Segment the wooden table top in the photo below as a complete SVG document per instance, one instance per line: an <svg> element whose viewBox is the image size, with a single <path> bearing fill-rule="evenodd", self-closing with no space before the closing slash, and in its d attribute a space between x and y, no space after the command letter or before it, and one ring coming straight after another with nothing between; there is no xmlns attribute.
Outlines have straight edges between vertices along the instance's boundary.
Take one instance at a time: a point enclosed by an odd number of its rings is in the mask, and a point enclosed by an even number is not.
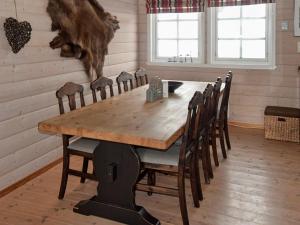
<svg viewBox="0 0 300 225"><path fill-rule="evenodd" d="M38 128L40 132L71 135L121 143L141 146L163 150L168 149L183 133L183 128L186 121L188 103L194 94L195 90L203 92L208 83L206 82L196 82L184 81L184 84L176 90L174 94L169 94L169 98L165 98L152 103L146 103L146 92L148 85L141 87L120 95L108 99L76 110L44 121L39 123Z"/></svg>

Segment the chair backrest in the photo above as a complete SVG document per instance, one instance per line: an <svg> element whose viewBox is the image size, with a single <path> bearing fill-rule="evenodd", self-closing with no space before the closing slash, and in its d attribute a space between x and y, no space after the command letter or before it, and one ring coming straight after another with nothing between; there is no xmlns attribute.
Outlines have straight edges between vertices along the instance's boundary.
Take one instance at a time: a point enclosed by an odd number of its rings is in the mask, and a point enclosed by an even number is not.
<svg viewBox="0 0 300 225"><path fill-rule="evenodd" d="M203 133L204 135L208 133L205 132L208 132L209 122L211 110L211 104L214 87L210 84L208 84L204 92L203 93L204 105L203 110L203 114L202 114L200 123L199 128L199 132L202 136Z"/></svg>
<svg viewBox="0 0 300 225"><path fill-rule="evenodd" d="M135 73L136 87L138 87L148 84L148 77L146 73L146 70L143 68L139 68Z"/></svg>
<svg viewBox="0 0 300 225"><path fill-rule="evenodd" d="M222 83L222 79L219 77L215 83L213 87L213 92L210 104L209 117L210 122L214 122L216 119L218 110L218 106L219 102L220 94Z"/></svg>
<svg viewBox="0 0 300 225"><path fill-rule="evenodd" d="M118 87L118 91L120 95L122 93L121 84L122 82L124 87L124 92L125 92L129 91L128 80L130 85L130 90L134 89L133 88L133 79L134 79L132 74L123 71L116 79Z"/></svg>
<svg viewBox="0 0 300 225"><path fill-rule="evenodd" d="M226 77L225 82L225 88L223 94L222 100L220 108L220 116L224 115L223 114L223 113L227 113L228 109L229 100L231 87L232 79L233 75L231 71L230 70Z"/></svg>
<svg viewBox="0 0 300 225"><path fill-rule="evenodd" d="M84 89L82 85L76 84L72 82L68 82L56 92L56 95L58 99L60 114L64 114L65 112L63 102L63 97L67 96L68 98L70 111L72 111L76 109L76 94L77 92L80 96L80 99L81 107L83 107L85 106L85 102L83 94L83 91Z"/></svg>
<svg viewBox="0 0 300 225"><path fill-rule="evenodd" d="M197 91L194 95L192 99L190 100L188 108L188 113L183 135L182 138L182 143L180 148L179 165L180 166L184 165L187 156L192 152L198 151L197 150L198 136L198 126L200 123L201 118L201 114L203 110L204 102L203 96L201 92Z"/></svg>
<svg viewBox="0 0 300 225"><path fill-rule="evenodd" d="M113 80L105 77L101 77L93 81L90 85L90 87L92 91L93 98L93 102L96 103L97 101L97 91L100 91L100 96L102 100L105 100L107 98L106 89L108 86L110 90L110 97L112 97L114 96L113 87Z"/></svg>

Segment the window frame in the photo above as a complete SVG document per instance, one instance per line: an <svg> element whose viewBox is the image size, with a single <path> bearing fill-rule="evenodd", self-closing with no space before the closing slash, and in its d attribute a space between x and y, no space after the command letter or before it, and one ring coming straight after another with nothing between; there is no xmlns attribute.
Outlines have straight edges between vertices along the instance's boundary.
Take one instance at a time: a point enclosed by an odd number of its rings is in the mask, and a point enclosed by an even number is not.
<svg viewBox="0 0 300 225"><path fill-rule="evenodd" d="M203 13L198 13L198 39L197 37L198 43L198 57L192 57L192 62L182 62L184 63L176 62L168 62L168 59L173 57L158 57L158 53L157 44L158 40L157 33L157 14L149 14L148 17L148 50L148 63L167 63L172 65L177 64L186 64L184 65L190 64L188 65L195 64L201 64L203 63L205 58L204 51L204 42L206 37L205 36L199 34L204 33L205 29L204 22L205 17L204 17ZM165 21L176 21L177 23L177 33L178 31L178 21L197 21L195 20L181 20L177 18L178 19L168 20ZM182 38L182 40L190 40L187 38ZM180 40L180 38L177 38L173 40Z"/></svg>
<svg viewBox="0 0 300 225"><path fill-rule="evenodd" d="M235 67L236 66L252 66L256 69L265 68L269 68L273 69L277 67L275 66L276 60L276 30L275 23L276 25L275 10L275 4L266 4L266 59L261 59L249 58L245 59L239 58L240 59L228 58L217 58L217 43L218 39L217 32L218 27L217 20L217 7L213 7L208 10L207 17L208 25L207 29L208 51L207 50L208 58L208 64L215 65L227 65ZM226 7L231 7L229 6L223 6Z"/></svg>
<svg viewBox="0 0 300 225"><path fill-rule="evenodd" d="M154 54L153 47L156 48L155 37L153 30L153 26L155 26L155 19L154 21L155 14L147 14L147 55L146 53L147 60L146 64L150 66L181 67L223 68L227 68L234 69L232 68L243 69L253 69L272 70L276 69L276 22L276 4L267 4L268 15L267 20L268 24L267 28L268 32L267 39L268 37L267 46L268 44L267 60L249 60L245 61L235 60L215 60L214 55L216 55L211 52L216 52L215 47L216 41L211 41L216 39L215 31L212 26L214 22L212 19L213 14L212 11L217 9L212 7L207 9L206 13L199 13L198 34L202 34L206 33L206 35L199 35L199 41L198 45L199 51L199 60L193 59L193 63L168 62L167 58L155 58L156 51Z"/></svg>

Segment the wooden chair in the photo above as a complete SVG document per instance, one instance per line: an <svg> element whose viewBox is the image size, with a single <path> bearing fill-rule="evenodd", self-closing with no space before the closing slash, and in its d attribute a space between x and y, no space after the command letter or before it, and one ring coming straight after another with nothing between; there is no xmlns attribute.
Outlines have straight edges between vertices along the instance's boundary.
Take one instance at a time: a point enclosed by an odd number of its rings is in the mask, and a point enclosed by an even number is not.
<svg viewBox="0 0 300 225"><path fill-rule="evenodd" d="M221 103L220 108L218 112L217 122L218 136L220 139L220 143L222 151L223 157L227 159L227 154L226 152L224 140L224 135L226 141L227 147L230 151L231 145L229 136L228 121L228 108L232 79L233 75L231 71L230 70L226 77L225 82L225 88L223 94Z"/></svg>
<svg viewBox="0 0 300 225"><path fill-rule="evenodd" d="M219 166L218 156L217 149L216 141L217 135L217 116L220 93L222 83L222 79L218 78L214 85L213 89L213 93L212 93L210 102L208 120L209 127L210 145L212 145L212 150L215 166ZM213 172L210 160L207 164L209 168L209 172L210 178L213 178Z"/></svg>
<svg viewBox="0 0 300 225"><path fill-rule="evenodd" d="M84 183L86 178L95 179L94 175L87 173L89 160L93 160L93 153L98 144L98 141L90 139L82 138L77 139L71 143L69 139L73 137L69 135L63 135L63 168L62 173L61 184L58 198L63 200L65 193L66 187L67 185L68 175L73 175L81 177L81 183ZM68 99L70 111L76 110L76 100L75 95L79 93L81 107L85 107L85 103L83 93L83 86L81 85L70 82L68 82L55 93L58 99L60 114L64 114L65 112L63 101L63 98L67 95ZM83 165L81 171L70 169L69 164L70 166L70 155L74 155L83 157Z"/></svg>
<svg viewBox="0 0 300 225"><path fill-rule="evenodd" d="M146 70L143 68L139 68L135 73L136 87L138 87L148 84L148 77L146 73Z"/></svg>
<svg viewBox="0 0 300 225"><path fill-rule="evenodd" d="M100 91L100 96L102 100L105 100L107 97L106 91L106 87L109 87L110 93L110 97L112 97L114 96L113 87L113 80L110 79L105 77L101 77L97 79L90 84L90 87L92 91L93 98L93 102L96 103L97 101L97 91Z"/></svg>
<svg viewBox="0 0 300 225"><path fill-rule="evenodd" d="M190 102L188 108L188 113L184 132L182 139L181 144L174 143L166 152L143 148L137 148L137 151L140 157L142 167L144 171L150 170L165 174L177 175L177 188L164 187L153 184L146 184L138 183L136 188L141 191L157 193L172 196L179 197L180 207L182 216L183 224L188 225L189 223L186 201L185 190L185 175L188 170L189 172L193 199L195 207L199 207L199 200L203 200L203 196L202 191L199 173L199 165L198 140L199 131L198 126L199 126L203 109L203 96L200 92L196 92Z"/></svg>
<svg viewBox="0 0 300 225"><path fill-rule="evenodd" d="M200 157L202 161L203 173L204 173L205 183L209 184L212 171L210 152L210 121L209 121L211 113L211 103L213 92L214 87L210 84L208 84L204 92L203 91L204 104L203 113L201 118L200 127L199 143Z"/></svg>
<svg viewBox="0 0 300 225"><path fill-rule="evenodd" d="M211 162L210 151L210 144L212 147L213 157L216 166L219 166L216 137L217 138L216 126L218 106L222 82L222 78L218 78L212 89L209 84L205 91L205 113L206 132L208 132L208 139L205 140L202 149L202 163L204 172L205 182L210 184L210 178L214 178L213 171Z"/></svg>
<svg viewBox="0 0 300 225"><path fill-rule="evenodd" d="M204 92L203 93L204 104L199 127L199 134L198 145L199 157L202 161L203 173L204 173L205 183L209 184L211 176L212 170L210 152L210 125L209 120L211 107L211 103L213 92L214 87L210 84L208 84ZM148 183L152 183L155 182L155 174L151 171L149 172L148 173ZM176 144L180 145L182 142L182 138L181 138L176 141Z"/></svg>
<svg viewBox="0 0 300 225"><path fill-rule="evenodd" d="M134 79L132 74L128 73L123 71L116 79L116 80L118 87L118 91L120 95L122 93L121 84L122 82L124 87L124 92L125 92L129 91L128 80L130 85L130 90L134 89L133 88L133 79Z"/></svg>

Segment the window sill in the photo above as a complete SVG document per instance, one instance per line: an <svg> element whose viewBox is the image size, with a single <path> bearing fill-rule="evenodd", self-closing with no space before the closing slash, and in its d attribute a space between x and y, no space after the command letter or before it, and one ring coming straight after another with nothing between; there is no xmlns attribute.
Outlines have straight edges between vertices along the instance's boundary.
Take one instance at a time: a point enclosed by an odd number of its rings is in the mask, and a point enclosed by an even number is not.
<svg viewBox="0 0 300 225"><path fill-rule="evenodd" d="M268 65L254 65L248 64L232 65L214 64L210 64L190 63L176 63L158 62L147 62L146 65L150 66L154 66L173 67L180 67L199 68L217 68L224 69L222 68L231 69L238 69L257 70L274 70L278 67L274 66Z"/></svg>

